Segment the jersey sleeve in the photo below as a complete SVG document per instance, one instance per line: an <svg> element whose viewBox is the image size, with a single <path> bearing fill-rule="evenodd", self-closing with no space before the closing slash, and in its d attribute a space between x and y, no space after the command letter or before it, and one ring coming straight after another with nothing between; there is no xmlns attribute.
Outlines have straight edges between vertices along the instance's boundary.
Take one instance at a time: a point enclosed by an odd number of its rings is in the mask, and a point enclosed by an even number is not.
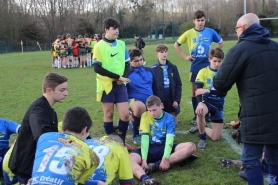
<svg viewBox="0 0 278 185"><path fill-rule="evenodd" d="M220 43L222 42L222 39L216 31L212 29L213 31L213 42Z"/></svg>
<svg viewBox="0 0 278 185"><path fill-rule="evenodd" d="M185 32L181 35L177 41L178 44L181 45L187 43L188 33L188 31Z"/></svg>
<svg viewBox="0 0 278 185"><path fill-rule="evenodd" d="M168 122L166 130L166 136L171 136L175 137L175 132L176 124L173 116L169 114Z"/></svg>
<svg viewBox="0 0 278 185"><path fill-rule="evenodd" d="M197 75L195 82L195 84L204 84L206 81L205 76L204 72L205 74L205 69L207 68L204 68L200 70Z"/></svg>
<svg viewBox="0 0 278 185"><path fill-rule="evenodd" d="M135 180L133 180L133 176L131 164L129 154L127 150L121 150L123 151L119 157L120 157L119 162L119 169L118 173L119 177L119 182L122 183L131 183Z"/></svg>
<svg viewBox="0 0 278 185"><path fill-rule="evenodd" d="M18 130L21 125L20 125L13 121L9 120L5 120L5 125L9 133L12 134L18 133Z"/></svg>
<svg viewBox="0 0 278 185"><path fill-rule="evenodd" d="M93 63L91 64L95 65L93 64L98 64L102 65L102 60L103 62L99 47L98 48L98 44L97 43L94 47L93 52L94 53L93 58Z"/></svg>
<svg viewBox="0 0 278 185"><path fill-rule="evenodd" d="M153 123L153 119L150 114L149 112L146 112L142 114L140 124L140 129L139 131L140 135L144 135L145 134L149 135L151 134L150 129L150 124Z"/></svg>

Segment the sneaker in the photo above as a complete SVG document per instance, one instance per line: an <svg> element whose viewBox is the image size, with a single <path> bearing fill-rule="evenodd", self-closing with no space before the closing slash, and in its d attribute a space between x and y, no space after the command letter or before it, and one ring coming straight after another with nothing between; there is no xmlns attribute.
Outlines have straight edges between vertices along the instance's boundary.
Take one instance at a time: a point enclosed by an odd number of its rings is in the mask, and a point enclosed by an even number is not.
<svg viewBox="0 0 278 185"><path fill-rule="evenodd" d="M233 160L224 158L220 158L220 162L223 167L228 167L226 168L230 167L237 168L242 171L243 169L243 165L241 160Z"/></svg>
<svg viewBox="0 0 278 185"><path fill-rule="evenodd" d="M198 126L195 126L193 127L188 131L193 134L199 131L198 128Z"/></svg>
<svg viewBox="0 0 278 185"><path fill-rule="evenodd" d="M159 166L157 164L153 163L149 163L147 166L146 170L145 168L145 173L148 174L152 173L159 170Z"/></svg>
<svg viewBox="0 0 278 185"><path fill-rule="evenodd" d="M137 148L135 147L130 145L126 143L125 142L125 147L126 147L128 151L133 151Z"/></svg>
<svg viewBox="0 0 278 185"><path fill-rule="evenodd" d="M238 174L238 176L247 181L247 176L245 172L246 171L240 171Z"/></svg>
<svg viewBox="0 0 278 185"><path fill-rule="evenodd" d="M137 145L141 145L141 137L139 136L135 136L137 137L133 138L133 144Z"/></svg>
<svg viewBox="0 0 278 185"><path fill-rule="evenodd" d="M160 181L156 179L152 178L148 179L147 179L140 183L139 185L161 185Z"/></svg>
<svg viewBox="0 0 278 185"><path fill-rule="evenodd" d="M199 150L204 150L206 145L206 140L204 140L200 139L198 144L197 147Z"/></svg>
<svg viewBox="0 0 278 185"><path fill-rule="evenodd" d="M192 121L191 122L192 125L196 125L197 124L196 117L193 117Z"/></svg>
<svg viewBox="0 0 278 185"><path fill-rule="evenodd" d="M191 163L198 158L195 154L192 154L191 156L180 162L179 163L181 167L185 165L186 164L190 164Z"/></svg>

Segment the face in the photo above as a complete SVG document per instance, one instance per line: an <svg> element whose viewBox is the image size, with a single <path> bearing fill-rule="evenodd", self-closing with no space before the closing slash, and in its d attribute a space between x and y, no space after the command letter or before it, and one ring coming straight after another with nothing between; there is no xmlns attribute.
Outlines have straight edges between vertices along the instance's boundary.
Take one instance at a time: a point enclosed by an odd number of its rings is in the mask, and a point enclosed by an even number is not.
<svg viewBox="0 0 278 185"><path fill-rule="evenodd" d="M105 29L105 37L110 40L114 40L118 38L119 33L119 29L118 28L110 27L109 29Z"/></svg>
<svg viewBox="0 0 278 185"><path fill-rule="evenodd" d="M53 98L55 102L63 102L66 97L67 97L68 93L68 86L67 82L65 82L57 86L56 87L54 91L51 90L51 95Z"/></svg>
<svg viewBox="0 0 278 185"><path fill-rule="evenodd" d="M153 118L158 118L162 113L163 105L162 104L159 106L155 105L147 107L148 111L149 111Z"/></svg>
<svg viewBox="0 0 278 185"><path fill-rule="evenodd" d="M167 58L167 56L168 52L164 50L165 51L160 51L156 53L156 55L160 61L162 60L166 60Z"/></svg>
<svg viewBox="0 0 278 185"><path fill-rule="evenodd" d="M131 66L137 68L135 67L139 67L143 65L144 61L143 62L143 57L141 56L137 57L134 57L134 59L130 61Z"/></svg>
<svg viewBox="0 0 278 185"><path fill-rule="evenodd" d="M235 30L237 34L238 38L239 38L241 34L245 31L246 28L244 27L247 25L243 24L240 24L238 21L237 24L235 28Z"/></svg>
<svg viewBox="0 0 278 185"><path fill-rule="evenodd" d="M214 57L211 59L209 59L210 63L210 68L214 70L218 70L222 63L222 59L220 58Z"/></svg>
<svg viewBox="0 0 278 185"><path fill-rule="evenodd" d="M206 21L205 17L201 17L203 18L195 19L193 21L195 25L195 28L198 30L203 30L205 25L205 21Z"/></svg>

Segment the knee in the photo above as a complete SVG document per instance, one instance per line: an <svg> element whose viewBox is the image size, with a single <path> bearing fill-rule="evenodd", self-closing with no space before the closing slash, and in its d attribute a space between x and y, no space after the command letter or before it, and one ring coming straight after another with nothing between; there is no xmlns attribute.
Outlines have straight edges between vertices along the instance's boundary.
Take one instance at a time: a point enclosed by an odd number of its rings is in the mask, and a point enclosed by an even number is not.
<svg viewBox="0 0 278 185"><path fill-rule="evenodd" d="M106 112L105 112L104 116L109 119L113 119L113 112L112 111L108 111Z"/></svg>
<svg viewBox="0 0 278 185"><path fill-rule="evenodd" d="M219 141L221 139L221 135L219 136L213 136L211 139L214 141Z"/></svg>

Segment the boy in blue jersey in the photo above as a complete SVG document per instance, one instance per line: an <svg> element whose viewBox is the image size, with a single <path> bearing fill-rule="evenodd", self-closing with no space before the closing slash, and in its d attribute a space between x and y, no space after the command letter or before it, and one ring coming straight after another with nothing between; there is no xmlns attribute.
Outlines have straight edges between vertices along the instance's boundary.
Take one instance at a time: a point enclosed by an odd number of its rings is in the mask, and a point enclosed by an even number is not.
<svg viewBox="0 0 278 185"><path fill-rule="evenodd" d="M130 64L131 66L129 70L128 77L131 81L132 82L127 84L127 89L130 109L132 113L133 133L133 143L135 144L139 144L140 146L139 125L140 125L141 115L146 111L146 107L145 105L146 101L149 96L154 95L159 96L159 92L155 76L150 68L148 67L143 66L144 61L143 60L142 52L137 49L133 49L129 51L130 60Z"/></svg>
<svg viewBox="0 0 278 185"><path fill-rule="evenodd" d="M159 96L164 106L164 111L169 113L173 115L175 119L175 122L178 123L178 119L177 115L178 115L180 111L180 107L179 105L181 100L182 84L177 66L173 64L168 60L167 61L168 48L166 45L160 44L156 46L156 55L158 59L157 63L151 66L151 68L153 71L155 75L159 89Z"/></svg>
<svg viewBox="0 0 278 185"><path fill-rule="evenodd" d="M99 159L95 152L91 150L85 142L86 139L90 132L88 132L92 125L92 121L88 113L84 108L78 107L73 107L66 112L63 121L62 129L64 133L52 132L46 133L40 136L37 145L32 175L31 185L47 184L58 185L71 185L84 184L91 176L99 164Z"/></svg>
<svg viewBox="0 0 278 185"><path fill-rule="evenodd" d="M152 179L146 174L145 169L146 171L150 170L150 166L154 166L162 171L167 171L173 163L181 163L188 158L196 151L196 147L194 143L190 142L182 143L178 144L174 144L175 130L176 126L174 118L171 114L163 111L163 105L159 97L155 96L151 96L147 99L146 104L148 111L143 114L141 118L140 128L141 142L141 148L130 154L130 158L132 166L133 174L141 181L141 185L145 185L160 184L159 180Z"/></svg>
<svg viewBox="0 0 278 185"><path fill-rule="evenodd" d="M210 65L205 68L201 69L198 74L195 82L197 86L196 94L198 103L196 110L197 118L197 125L195 130L199 130L199 136L200 140L197 146L198 149L205 149L206 141L206 134L214 141L220 140L222 133L224 115L223 110L225 98L227 92L223 92L216 90L213 86L213 79L222 63L223 57L224 59L224 54L222 50L218 48L209 50L209 57ZM208 113L210 113L212 122L212 129L206 127L205 116ZM192 127L191 131L195 129Z"/></svg>
<svg viewBox="0 0 278 185"><path fill-rule="evenodd" d="M194 113L194 117L191 123L196 125L196 115L195 111L197 106L197 101L195 92L197 87L196 88L195 80L199 70L209 65L208 57L208 53L210 48L211 43L214 42L218 43L217 48L223 48L223 41L221 37L217 34L215 30L205 27L206 17L204 11L199 10L194 13L193 20L195 27L187 31L181 35L174 45L175 48L179 53L185 60L190 61L190 72L191 74L190 81L192 84L192 104ZM189 55L186 55L181 48L181 44L187 44L189 49Z"/></svg>
<svg viewBox="0 0 278 185"><path fill-rule="evenodd" d="M118 130L122 135L125 139L129 121L128 98L126 88L124 83L131 83L130 79L127 78L127 74L129 69L129 56L124 41L117 40L119 33L119 29L120 25L118 21L112 18L107 18L103 23L105 33L105 37L97 43L94 47L93 65L94 69L97 74L97 101L100 101L102 104L104 115L104 126L106 134L110 134L114 132L113 120L114 108L114 103L118 110L119 115L120 119L118 125Z"/></svg>
<svg viewBox="0 0 278 185"><path fill-rule="evenodd" d="M0 165L1 163L0 171L0 176L2 176L2 165L5 154L6 154L10 147L9 148L9 143L10 135L13 134L17 134L21 125L13 121L7 119L1 118L0 119Z"/></svg>
<svg viewBox="0 0 278 185"><path fill-rule="evenodd" d="M110 135L99 138L87 139L86 142L91 149L96 152L100 160L100 164L93 174L86 183L85 185L100 185L102 182L108 185L111 185L117 176L120 185L132 185L134 180L128 151L124 146L124 142L121 135L115 134L110 134Z"/></svg>

